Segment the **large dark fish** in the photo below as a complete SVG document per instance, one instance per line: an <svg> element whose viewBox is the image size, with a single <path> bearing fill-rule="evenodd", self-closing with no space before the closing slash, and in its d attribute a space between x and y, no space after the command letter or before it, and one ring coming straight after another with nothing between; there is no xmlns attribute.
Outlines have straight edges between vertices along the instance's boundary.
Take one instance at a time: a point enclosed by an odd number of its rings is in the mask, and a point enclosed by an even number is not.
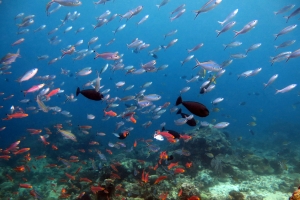
<svg viewBox="0 0 300 200"><path fill-rule="evenodd" d="M176 102L176 106L182 104L183 104L183 106L187 108L190 112L200 117L205 117L209 115L209 110L202 104L197 102L189 101L182 101L182 100L181 96L179 96Z"/></svg>
<svg viewBox="0 0 300 200"><path fill-rule="evenodd" d="M166 130L164 126L161 131L168 131L168 133L174 136L174 139L180 139L180 134L177 132L173 130Z"/></svg>
<svg viewBox="0 0 300 200"><path fill-rule="evenodd" d="M93 100L98 101L102 100L103 96L100 92L98 92L94 89L92 89L80 90L79 86L76 91L76 95L77 97L80 93L87 98Z"/></svg>
<svg viewBox="0 0 300 200"><path fill-rule="evenodd" d="M187 120L186 124L188 124L190 126L196 126L197 123L195 119L193 118L189 120ZM182 118L185 118L189 116L189 115L186 114L181 112L181 107L177 112L176 114L181 114Z"/></svg>

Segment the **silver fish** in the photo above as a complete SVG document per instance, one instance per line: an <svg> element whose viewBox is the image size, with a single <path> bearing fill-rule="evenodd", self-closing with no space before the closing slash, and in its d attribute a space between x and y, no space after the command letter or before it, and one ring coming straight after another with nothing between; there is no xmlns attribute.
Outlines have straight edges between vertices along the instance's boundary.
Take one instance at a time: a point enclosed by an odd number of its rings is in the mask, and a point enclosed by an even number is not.
<svg viewBox="0 0 300 200"><path fill-rule="evenodd" d="M234 21L227 23L222 29L221 31L216 30L217 34L217 37L221 34L227 31L233 27L236 23L237 22Z"/></svg>
<svg viewBox="0 0 300 200"><path fill-rule="evenodd" d="M222 21L218 21L219 25L220 23L222 27L225 23L226 23L230 21L233 17L236 17L234 16L238 13L238 9L235 9L234 11L227 16L225 20L221 22Z"/></svg>
<svg viewBox="0 0 300 200"><path fill-rule="evenodd" d="M279 32L278 34L274 34L275 38L275 40L280 36L288 33L295 29L297 26L297 24L293 25L291 25L287 27L286 27Z"/></svg>
<svg viewBox="0 0 300 200"><path fill-rule="evenodd" d="M280 90L276 90L276 93L275 94L281 93L285 93L293 89L298 85L296 84L292 84Z"/></svg>
<svg viewBox="0 0 300 200"><path fill-rule="evenodd" d="M252 21L251 21L244 26L240 31L234 31L235 33L234 37L236 37L241 34L244 34L250 31L251 30L257 25L258 21L259 20L254 20Z"/></svg>
<svg viewBox="0 0 300 200"><path fill-rule="evenodd" d="M276 74L272 76L266 84L264 83L263 82L264 88L265 88L272 84L278 77L278 74Z"/></svg>

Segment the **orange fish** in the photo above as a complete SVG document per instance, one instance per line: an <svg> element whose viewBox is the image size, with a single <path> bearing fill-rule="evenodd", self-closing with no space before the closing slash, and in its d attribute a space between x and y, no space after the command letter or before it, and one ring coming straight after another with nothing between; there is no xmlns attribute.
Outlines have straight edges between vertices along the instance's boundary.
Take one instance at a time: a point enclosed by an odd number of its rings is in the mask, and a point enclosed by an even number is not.
<svg viewBox="0 0 300 200"><path fill-rule="evenodd" d="M160 165L162 160L167 160L168 159L168 155L167 155L166 151L162 151L164 152L161 152L159 158L160 158L159 163Z"/></svg>
<svg viewBox="0 0 300 200"><path fill-rule="evenodd" d="M30 148L23 148L15 152L12 153L16 155L19 154L26 152L30 150Z"/></svg>
<svg viewBox="0 0 300 200"><path fill-rule="evenodd" d="M22 166L21 166L14 168L15 172L25 172L25 168L23 164Z"/></svg>
<svg viewBox="0 0 300 200"><path fill-rule="evenodd" d="M56 88L58 89L55 89L51 91L46 95L45 95L47 100L49 100L50 97L57 94L60 90L60 88Z"/></svg>
<svg viewBox="0 0 300 200"><path fill-rule="evenodd" d="M66 189L64 188L62 188L61 193L64 194L66 193Z"/></svg>
<svg viewBox="0 0 300 200"><path fill-rule="evenodd" d="M155 134L162 135L162 136L168 138L166 139L170 138L174 139L175 137L167 131L165 131L161 132L160 130L156 130L155 133Z"/></svg>
<svg viewBox="0 0 300 200"><path fill-rule="evenodd" d="M19 187L22 188L31 189L33 187L29 184L19 184Z"/></svg>
<svg viewBox="0 0 300 200"><path fill-rule="evenodd" d="M178 174L183 173L186 171L182 168L177 168L174 170L174 174Z"/></svg>
<svg viewBox="0 0 300 200"><path fill-rule="evenodd" d="M174 163L170 163L167 168L169 169L169 170L175 166L178 166L178 162Z"/></svg>
<svg viewBox="0 0 300 200"><path fill-rule="evenodd" d="M153 168L153 170L157 170L158 166L158 162Z"/></svg>
<svg viewBox="0 0 300 200"><path fill-rule="evenodd" d="M159 177L158 177L154 183L155 184L157 184L163 180L164 180L168 177L166 176L161 176Z"/></svg>
<svg viewBox="0 0 300 200"><path fill-rule="evenodd" d="M136 139L133 145L135 148L137 146L137 142Z"/></svg>
<svg viewBox="0 0 300 200"><path fill-rule="evenodd" d="M186 168L190 168L192 166L192 162L188 162L185 164Z"/></svg>
<svg viewBox="0 0 300 200"><path fill-rule="evenodd" d="M149 173L145 173L143 169L142 176L142 182L148 183L147 182L149 181Z"/></svg>
<svg viewBox="0 0 300 200"><path fill-rule="evenodd" d="M10 118L23 118L28 116L28 114L20 112L17 112L12 114L8 114L6 115Z"/></svg>
<svg viewBox="0 0 300 200"><path fill-rule="evenodd" d="M182 196L182 189L181 187L178 193L178 197Z"/></svg>
<svg viewBox="0 0 300 200"><path fill-rule="evenodd" d="M135 124L137 122L135 118L134 119L133 114L129 119L131 122Z"/></svg>
<svg viewBox="0 0 300 200"><path fill-rule="evenodd" d="M106 112L104 109L104 115L106 116L107 115L113 117L117 116L117 113L116 113L111 110Z"/></svg>
<svg viewBox="0 0 300 200"><path fill-rule="evenodd" d="M192 136L188 135L184 134L186 135L180 135L180 138L184 140L186 142L188 142L191 138L192 140Z"/></svg>
<svg viewBox="0 0 300 200"><path fill-rule="evenodd" d="M196 196L192 196L187 199L189 200L200 200L200 198Z"/></svg>
<svg viewBox="0 0 300 200"><path fill-rule="evenodd" d="M163 193L158 197L162 200L166 200L168 196L168 192L164 193Z"/></svg>

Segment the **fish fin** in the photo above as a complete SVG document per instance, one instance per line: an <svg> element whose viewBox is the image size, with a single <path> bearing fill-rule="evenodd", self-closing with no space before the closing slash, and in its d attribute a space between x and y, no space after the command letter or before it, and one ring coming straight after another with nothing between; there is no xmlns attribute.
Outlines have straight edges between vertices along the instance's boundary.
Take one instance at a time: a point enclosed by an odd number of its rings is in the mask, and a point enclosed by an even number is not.
<svg viewBox="0 0 300 200"><path fill-rule="evenodd" d="M181 104L182 103L182 99L181 96L179 96L176 101L176 106Z"/></svg>
<svg viewBox="0 0 300 200"><path fill-rule="evenodd" d="M277 12L275 10L274 15L277 15Z"/></svg>
<svg viewBox="0 0 300 200"><path fill-rule="evenodd" d="M274 45L276 46L274 46L277 51L278 47L279 46Z"/></svg>
<svg viewBox="0 0 300 200"><path fill-rule="evenodd" d="M276 40L279 35L278 34L274 34L275 39L273 40Z"/></svg>
<svg viewBox="0 0 300 200"><path fill-rule="evenodd" d="M77 86L76 95L77 96L78 96L80 92L80 88L78 87Z"/></svg>

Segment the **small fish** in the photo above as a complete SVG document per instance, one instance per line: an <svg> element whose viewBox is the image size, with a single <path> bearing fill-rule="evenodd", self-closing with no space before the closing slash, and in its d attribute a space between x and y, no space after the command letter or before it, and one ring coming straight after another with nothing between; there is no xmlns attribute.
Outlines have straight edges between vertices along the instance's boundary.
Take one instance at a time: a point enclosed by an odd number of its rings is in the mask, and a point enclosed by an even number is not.
<svg viewBox="0 0 300 200"><path fill-rule="evenodd" d="M276 93L275 94L281 93L285 93L288 92L293 89L298 85L296 84L292 84L280 90L276 90Z"/></svg>

